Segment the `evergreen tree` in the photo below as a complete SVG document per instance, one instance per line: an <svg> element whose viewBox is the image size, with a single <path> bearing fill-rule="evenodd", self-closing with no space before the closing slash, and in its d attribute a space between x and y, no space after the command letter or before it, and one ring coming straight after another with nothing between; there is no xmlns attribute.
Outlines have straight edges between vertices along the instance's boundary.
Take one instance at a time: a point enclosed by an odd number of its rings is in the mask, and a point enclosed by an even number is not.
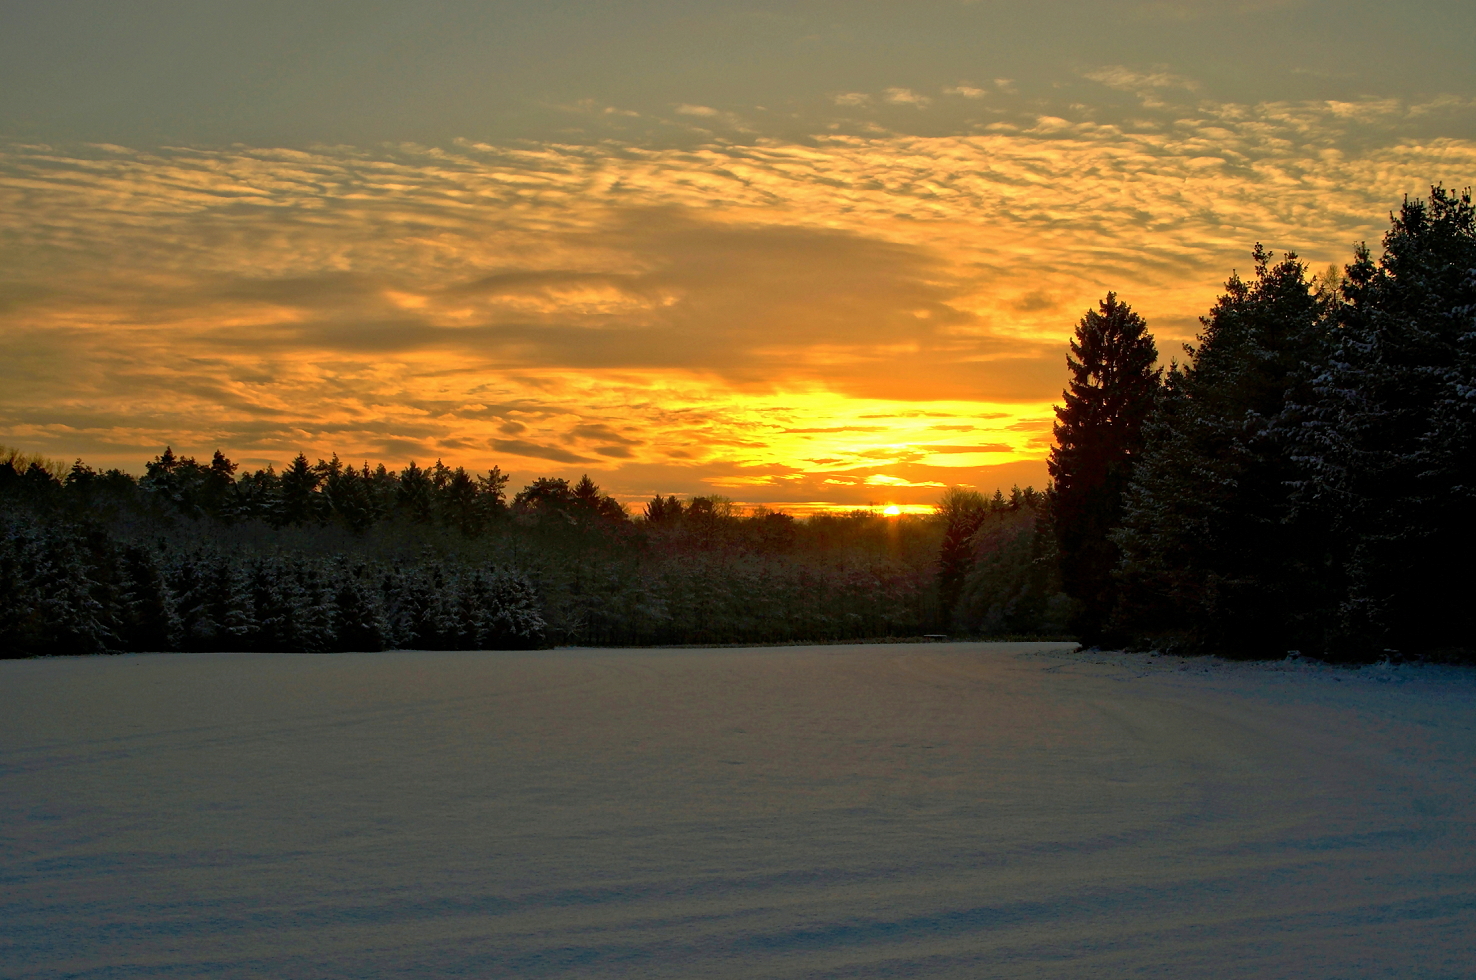
<svg viewBox="0 0 1476 980"><path fill-rule="evenodd" d="M336 453L328 463L320 461L317 467L321 480L321 493L324 509L340 522L358 534L365 532L383 516L376 505L370 482L371 478L366 461L362 471L342 464Z"/></svg>
<svg viewBox="0 0 1476 980"><path fill-rule="evenodd" d="M442 511L446 523L460 531L465 537L472 537L485 530L490 515L482 505L477 480L463 468L458 466L450 474L442 493Z"/></svg>
<svg viewBox="0 0 1476 980"><path fill-rule="evenodd" d="M231 513L236 520L260 520L276 526L281 526L281 479L270 464L266 469L243 475L236 482Z"/></svg>
<svg viewBox="0 0 1476 980"><path fill-rule="evenodd" d="M452 478L453 471L444 464L443 460L438 458L435 466L426 471L433 488L433 496L438 499L443 496Z"/></svg>
<svg viewBox="0 0 1476 980"><path fill-rule="evenodd" d="M412 460L407 468L399 474L396 498L399 509L414 521L420 523L430 523L434 510L434 486L429 476Z"/></svg>
<svg viewBox="0 0 1476 980"><path fill-rule="evenodd" d="M643 513L647 522L653 524L679 520L684 512L682 502L673 495L665 498L659 493L653 496L652 501L645 505Z"/></svg>
<svg viewBox="0 0 1476 980"><path fill-rule="evenodd" d="M969 633L991 635L1049 635L1067 632L1073 604L1060 590L1059 557L1056 552L1048 497L1029 489L1014 489L1009 504L992 506L968 541L970 555L955 611L955 621Z"/></svg>
<svg viewBox="0 0 1476 980"><path fill-rule="evenodd" d="M586 473L572 489L571 511L577 522L587 526L596 522L618 522L626 520L628 516L623 506L611 497L603 493Z"/></svg>
<svg viewBox="0 0 1476 980"><path fill-rule="evenodd" d="M1326 517L1347 549L1338 556L1348 584L1338 615L1339 643L1353 656L1374 656L1384 649L1421 650L1471 646L1476 623L1468 569L1476 537L1476 348L1476 216L1469 191L1459 194L1434 187L1427 202L1406 199L1385 237L1379 262L1363 247L1346 271L1335 349L1312 397L1301 407L1307 421L1299 427L1301 460L1311 473L1298 491L1298 506Z"/></svg>
<svg viewBox="0 0 1476 980"><path fill-rule="evenodd" d="M234 498L236 485L235 476L237 466L219 450L215 450L209 467L203 471L198 496L198 504L206 514L221 519L228 519L233 515L235 502Z"/></svg>
<svg viewBox="0 0 1476 980"><path fill-rule="evenodd" d="M118 634L124 649L134 652L157 652L177 649L180 638L180 626L173 597L166 583L156 551L133 545L123 549L121 560L121 583L115 616L118 623Z"/></svg>
<svg viewBox="0 0 1476 980"><path fill-rule="evenodd" d="M1117 593L1111 621L1113 630L1136 643L1173 647L1174 638L1188 636L1193 620L1183 598L1194 594L1193 570L1187 557L1207 533L1195 453L1186 418L1190 410L1184 372L1174 363L1165 374L1152 411L1143 428L1144 446L1123 499L1121 525L1110 533L1119 550L1119 563L1114 571Z"/></svg>
<svg viewBox="0 0 1476 980"><path fill-rule="evenodd" d="M146 473L137 485L156 499L168 504L185 516L195 517L203 514L218 517L224 516L231 496L235 466L217 450L209 466L197 462L193 457L178 457L167 446L165 452L146 464Z"/></svg>
<svg viewBox="0 0 1476 980"><path fill-rule="evenodd" d="M365 566L349 569L341 564L335 569L337 582L333 597L333 621L335 629L335 640L332 649L343 652L364 651L379 651L385 648L388 628L377 596L365 580Z"/></svg>
<svg viewBox="0 0 1476 980"><path fill-rule="evenodd" d="M1053 513L1064 591L1080 602L1074 625L1085 644L1101 641L1116 597L1112 571L1119 559L1118 548L1108 535L1118 525L1122 511L1122 498L1143 443L1143 426L1153 407L1161 376L1154 366L1158 354L1145 320L1110 292L1096 310L1088 310L1077 325L1067 361L1071 376L1054 428L1056 443L1047 462L1054 484Z"/></svg>
<svg viewBox="0 0 1476 980"><path fill-rule="evenodd" d="M0 657L7 658L29 656L37 651L37 634L41 625L32 581L38 547L39 530L28 523L7 516L7 520L0 524ZM15 474L9 461L0 460L0 479Z"/></svg>
<svg viewBox="0 0 1476 980"><path fill-rule="evenodd" d="M177 597L181 642L184 648L203 652L244 650L252 646L251 637L257 632L251 583L234 557L223 553L202 550L176 561L167 583Z"/></svg>
<svg viewBox="0 0 1476 980"><path fill-rule="evenodd" d="M99 476L93 468L85 464L78 457L63 481L63 485L67 490L84 494L97 482Z"/></svg>
<svg viewBox="0 0 1476 980"><path fill-rule="evenodd" d="M144 489L172 499L178 499L178 489L176 485L176 472L179 466L180 460L172 451L172 446L167 446L164 452L145 464L146 474L140 482Z"/></svg>
<svg viewBox="0 0 1476 980"><path fill-rule="evenodd" d="M0 652L0 656L67 655L100 653L117 648L117 636L113 628L107 584L100 577L108 572L106 555L94 554L98 541L89 542L75 525L12 520L4 526L4 538L0 545Z"/></svg>
<svg viewBox="0 0 1476 980"><path fill-rule="evenodd" d="M295 612L298 635L297 649L303 652L326 652L334 649L337 635L333 583L319 561L299 558L291 563L292 573L296 581L298 606Z"/></svg>
<svg viewBox="0 0 1476 980"><path fill-rule="evenodd" d="M599 488L586 473L581 477L572 490L573 497L582 508L593 511L597 508L600 495Z"/></svg>
<svg viewBox="0 0 1476 980"><path fill-rule="evenodd" d="M502 472L498 466L494 466L488 472L486 476L477 478L480 505L488 522L492 522L504 516L508 509L506 490L510 477Z"/></svg>
<svg viewBox="0 0 1476 980"><path fill-rule="evenodd" d="M36 598L40 623L44 625L46 644L39 652L63 654L92 654L118 650L118 636L113 628L106 578L111 577L112 569L105 538L101 533L85 534L73 527L54 528L43 537L44 546L35 569L31 587Z"/></svg>
<svg viewBox="0 0 1476 980"><path fill-rule="evenodd" d="M541 522L551 520L555 523L572 523L573 517L571 513L576 498L567 480L560 478L538 478L518 493L514 499L513 508L514 512Z"/></svg>
<svg viewBox="0 0 1476 980"><path fill-rule="evenodd" d="M254 559L247 567L247 585L251 598L255 627L251 644L254 650L265 652L288 652L302 649L299 624L302 596L280 556L267 556Z"/></svg>
<svg viewBox="0 0 1476 980"><path fill-rule="evenodd" d="M991 509L978 491L949 487L934 509L945 527L939 553L937 577L941 615L945 624L951 620L972 560L971 539Z"/></svg>
<svg viewBox="0 0 1476 980"><path fill-rule="evenodd" d="M322 481L322 473L309 463L305 455L300 452L280 476L280 507L277 518L284 525L302 525L314 523L320 518L320 498L317 491Z"/></svg>
<svg viewBox="0 0 1476 980"><path fill-rule="evenodd" d="M1309 390L1313 367L1325 356L1327 303L1315 293L1294 253L1277 263L1259 244L1254 251L1255 280L1248 282L1234 274L1203 324L1198 346L1185 346L1191 362L1183 371L1172 371L1145 435L1145 444L1114 540L1123 551L1118 581L1126 599L1117 622L1142 634L1177 632L1196 647L1240 655L1280 654L1290 647L1321 648L1323 627L1316 612L1326 606L1325 535L1314 521L1294 518L1289 490L1300 475L1282 420L1301 394Z"/></svg>

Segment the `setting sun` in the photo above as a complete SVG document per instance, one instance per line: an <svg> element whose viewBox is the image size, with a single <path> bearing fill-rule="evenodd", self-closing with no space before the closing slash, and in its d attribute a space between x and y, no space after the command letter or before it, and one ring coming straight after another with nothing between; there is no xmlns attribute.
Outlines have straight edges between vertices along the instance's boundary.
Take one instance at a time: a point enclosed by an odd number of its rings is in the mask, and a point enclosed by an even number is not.
<svg viewBox="0 0 1476 980"><path fill-rule="evenodd" d="M883 510L883 515L889 517L900 516L901 510L896 504L889 504Z"/></svg>

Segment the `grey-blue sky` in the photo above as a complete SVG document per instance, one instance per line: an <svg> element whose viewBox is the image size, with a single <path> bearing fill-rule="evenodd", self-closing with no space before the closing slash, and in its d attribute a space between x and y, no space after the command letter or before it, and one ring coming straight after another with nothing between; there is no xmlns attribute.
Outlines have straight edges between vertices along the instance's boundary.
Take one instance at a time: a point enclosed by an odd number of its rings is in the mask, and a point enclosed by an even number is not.
<svg viewBox="0 0 1476 980"><path fill-rule="evenodd" d="M0 127L13 136L139 143L361 144L403 140L596 138L611 131L659 144L693 139L690 131L653 122L683 103L739 113L753 132L798 139L839 121L862 125L875 116L835 106L837 94L902 89L932 94L961 82L992 89L989 107L965 99L937 100L925 114L906 102L886 107L888 129L926 134L966 130L994 112L1089 104L1099 113L1137 111L1132 99L1108 100L1080 76L1102 63L1193 77L1205 98L1238 103L1388 97L1414 101L1476 90L1476 5L1468 3L1275 0L1148 2L889 0L521 2L322 0L318 2L173 0L121 4L96 0L51 0L0 4ZM569 111L583 101L640 115ZM988 83L1011 79L1005 94Z"/></svg>

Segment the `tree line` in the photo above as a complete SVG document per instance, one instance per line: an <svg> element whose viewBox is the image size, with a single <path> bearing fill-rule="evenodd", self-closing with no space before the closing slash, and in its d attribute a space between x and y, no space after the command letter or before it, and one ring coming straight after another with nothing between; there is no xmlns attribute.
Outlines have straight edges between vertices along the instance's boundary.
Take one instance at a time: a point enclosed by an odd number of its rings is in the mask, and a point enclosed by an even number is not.
<svg viewBox="0 0 1476 980"><path fill-rule="evenodd" d="M1388 655L1471 657L1476 506L1476 224L1470 195L1434 187L1426 200L1404 200L1376 256L1362 245L1344 268L1313 277L1294 253L1278 258L1257 244L1250 277L1231 276L1193 344L1163 370L1145 321L1113 293L1080 320L1068 359L1071 377L1056 423L1049 507L1062 589L1073 603L1070 624L1084 642L1262 657L1297 652L1336 659L1365 660Z"/></svg>
<svg viewBox="0 0 1476 980"><path fill-rule="evenodd" d="M924 633L938 621L932 568L939 530L931 518L885 518L869 510L802 519L762 509L743 511L721 496L656 496L634 516L589 479L537 478L508 499L508 478L498 467L479 475L441 464L393 469L298 457L284 469L243 472L219 450L208 463L166 451L145 464L143 477L0 452L0 648L8 655L169 650L372 650L390 648L523 648L565 643L741 643L883 637Z"/></svg>

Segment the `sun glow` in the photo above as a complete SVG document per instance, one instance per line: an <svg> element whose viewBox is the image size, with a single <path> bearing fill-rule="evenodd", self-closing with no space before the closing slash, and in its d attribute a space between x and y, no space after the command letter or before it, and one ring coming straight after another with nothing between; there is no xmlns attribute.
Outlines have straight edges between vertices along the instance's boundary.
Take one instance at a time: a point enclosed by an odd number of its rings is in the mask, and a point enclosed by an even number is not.
<svg viewBox="0 0 1476 980"><path fill-rule="evenodd" d="M901 510L897 505L893 504L886 506L883 510L883 516L892 517L900 516Z"/></svg>
<svg viewBox="0 0 1476 980"><path fill-rule="evenodd" d="M298 452L404 465L409 459L512 472L516 481L587 474L632 508L658 493L728 495L738 504L805 511L865 508L885 493L905 515L926 510L945 487L1042 486L1070 324L1112 284L1148 316L1163 352L1171 357L1248 243L1262 239L1321 265L1343 255L1346 241L1380 233L1363 219L1434 173L1470 171L1476 147L1464 141L1329 159L1292 148L1307 126L1337 126L1211 107L1176 128L1110 141L1085 123L1070 139L1034 131L960 137L828 137L815 146L715 144L688 152L552 145L536 149L461 143L377 151L178 150L0 145L0 223L20 230L0 307L0 438L40 452L135 470L165 446L206 458L218 447L244 467L281 466ZM1254 163L1239 181L1198 165L1205 143L1195 128ZM1041 170L1100 175L1065 203ZM1147 213L1158 223L1151 252L1140 247L1137 228Z"/></svg>

